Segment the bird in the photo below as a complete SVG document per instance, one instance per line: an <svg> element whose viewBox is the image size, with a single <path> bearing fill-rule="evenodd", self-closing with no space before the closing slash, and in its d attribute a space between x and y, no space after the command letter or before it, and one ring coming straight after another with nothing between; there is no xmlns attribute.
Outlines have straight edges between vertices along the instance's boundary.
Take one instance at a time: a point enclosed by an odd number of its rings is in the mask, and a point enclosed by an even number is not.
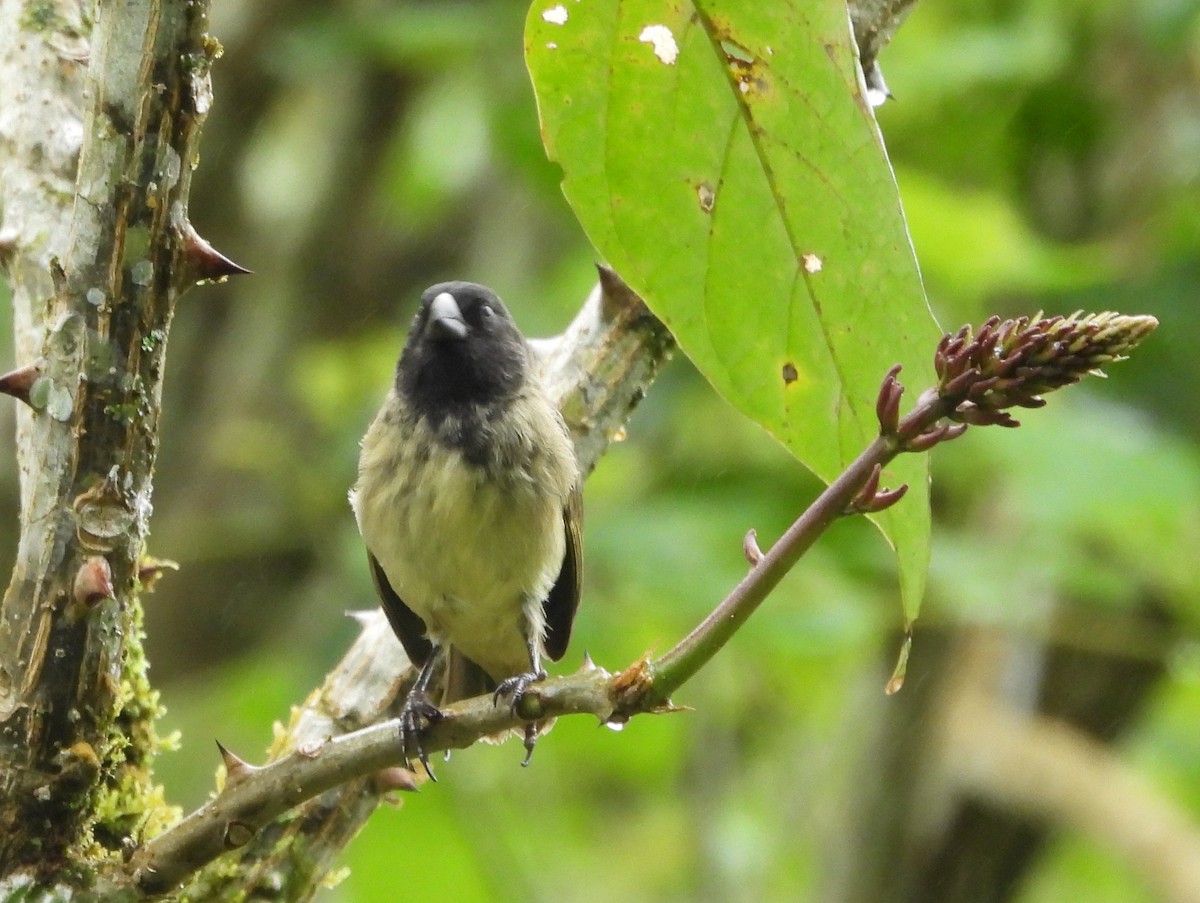
<svg viewBox="0 0 1200 903"><path fill-rule="evenodd" d="M457 281L436 284L425 290L396 367L393 383L361 443L358 477L349 495L380 602L392 628L419 673L399 715L401 741L406 759L416 758L434 781L420 732L442 716L440 706L491 690L496 704L508 697L514 709L530 684L546 677L542 659L559 660L566 651L580 598L582 570L582 503L579 470L568 428L536 371L527 342L496 292L476 283ZM529 763L538 732L537 724L525 725L525 764ZM435 705L429 684L440 670L445 677Z"/></svg>

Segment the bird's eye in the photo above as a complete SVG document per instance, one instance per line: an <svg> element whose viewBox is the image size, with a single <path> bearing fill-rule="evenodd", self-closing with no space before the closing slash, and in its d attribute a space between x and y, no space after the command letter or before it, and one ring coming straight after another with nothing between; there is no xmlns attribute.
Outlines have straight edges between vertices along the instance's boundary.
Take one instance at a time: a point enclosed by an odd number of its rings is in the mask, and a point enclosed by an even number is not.
<svg viewBox="0 0 1200 903"><path fill-rule="evenodd" d="M483 320L487 320L492 319L495 315L495 311L489 306L485 304L480 307L480 315Z"/></svg>

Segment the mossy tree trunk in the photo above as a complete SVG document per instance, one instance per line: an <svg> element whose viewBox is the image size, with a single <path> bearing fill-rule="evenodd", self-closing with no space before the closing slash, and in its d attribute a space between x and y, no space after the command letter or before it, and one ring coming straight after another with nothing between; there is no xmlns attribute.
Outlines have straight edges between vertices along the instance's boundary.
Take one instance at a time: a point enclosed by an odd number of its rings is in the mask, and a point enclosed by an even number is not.
<svg viewBox="0 0 1200 903"><path fill-rule="evenodd" d="M160 812L149 776L157 701L145 681L140 636L139 574L148 530L167 337L177 296L197 280L221 274L220 262L187 223L188 193L202 124L210 101L209 67L218 47L206 33L207 3L197 0L114 0L100 3L0 0L0 241L13 299L16 354L23 371L9 385L28 405L19 409L18 450L21 481L21 539L0 622L0 876L58 884L88 881L132 846Z"/></svg>

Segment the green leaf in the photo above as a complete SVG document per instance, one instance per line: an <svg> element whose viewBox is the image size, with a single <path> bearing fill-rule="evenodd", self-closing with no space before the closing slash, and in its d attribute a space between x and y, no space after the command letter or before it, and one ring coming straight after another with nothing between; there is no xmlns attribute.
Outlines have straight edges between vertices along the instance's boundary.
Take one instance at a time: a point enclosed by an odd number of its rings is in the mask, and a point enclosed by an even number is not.
<svg viewBox="0 0 1200 903"><path fill-rule="evenodd" d="M908 383L919 389L933 382L931 358L939 333L928 308L885 149L862 89L844 0L665 2L661 0L536 0L527 18L526 55L537 96L546 151L563 169L563 190L593 244L671 329L682 348L723 396L774 435L822 480L831 481L875 435L874 401L884 372L894 363L903 363ZM914 618L923 592L929 545L928 467L925 455L905 455L891 466L884 483L911 485L906 501L882 514L877 521L898 552L905 613Z"/></svg>

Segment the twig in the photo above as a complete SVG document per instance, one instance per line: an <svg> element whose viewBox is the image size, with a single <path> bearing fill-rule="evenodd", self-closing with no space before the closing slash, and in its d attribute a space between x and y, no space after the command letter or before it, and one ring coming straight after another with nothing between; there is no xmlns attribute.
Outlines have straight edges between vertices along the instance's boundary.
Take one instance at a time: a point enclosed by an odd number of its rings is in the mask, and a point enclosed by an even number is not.
<svg viewBox="0 0 1200 903"><path fill-rule="evenodd" d="M170 889L186 875L225 852L247 844L261 828L292 807L343 783L405 764L398 738L399 722L394 718L348 734L304 747L271 764L256 769L224 751L228 776L218 796L140 850L131 864L138 885L146 892L157 893ZM537 685L536 700L531 696L538 718L587 713L606 721L614 711L613 680L605 671L587 666L575 675L548 679ZM496 706L488 695L443 708L444 715L422 738L427 752L468 747L480 738L510 729L524 723L507 705Z"/></svg>
<svg viewBox="0 0 1200 903"><path fill-rule="evenodd" d="M728 641L825 530L840 517L857 509L851 504L883 466L907 448L897 436L909 434L919 436L948 413L944 403L935 397L922 403L899 424L899 432L877 437L807 509L703 622L669 652L649 664L654 688L651 699L663 701L710 660ZM890 494L893 503L903 494L899 490Z"/></svg>
<svg viewBox="0 0 1200 903"><path fill-rule="evenodd" d="M1133 347L1158 324L1151 318L1101 314L1036 320L988 321L976 334L968 328L942 339L934 358L939 385L923 394L911 413L900 419L898 368L890 369L881 386L877 406L881 434L813 503L698 627L658 660L637 662L614 677L589 663L574 676L544 680L527 692L515 713L483 697L446 708L445 717L430 727L422 743L428 752L463 747L526 721L587 712L605 722L622 722L640 713L672 711L669 696L716 654L827 527L839 517L893 505L904 493L879 487L880 468L900 453L925 450L964 433L965 423L1015 425L1006 408L1041 406L1040 393L1074 382ZM324 736L268 766L255 769L227 755L228 781L217 797L147 845L135 856L131 866L142 889L161 892L226 850L247 844L259 829L292 806L347 781L403 763L394 720L335 738Z"/></svg>

